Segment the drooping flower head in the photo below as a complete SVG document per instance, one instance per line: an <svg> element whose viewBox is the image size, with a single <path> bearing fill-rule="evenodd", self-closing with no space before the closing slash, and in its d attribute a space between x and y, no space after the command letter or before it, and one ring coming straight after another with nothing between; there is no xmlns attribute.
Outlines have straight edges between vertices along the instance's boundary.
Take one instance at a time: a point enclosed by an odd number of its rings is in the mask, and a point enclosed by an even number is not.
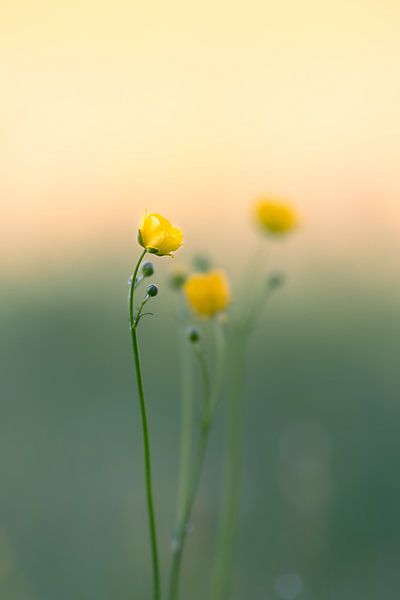
<svg viewBox="0 0 400 600"><path fill-rule="evenodd" d="M211 317L225 309L229 303L231 295L228 281L224 272L220 270L215 270L205 273L197 273L190 276L185 283L183 289L188 302L192 309L198 314L207 317Z"/></svg>
<svg viewBox="0 0 400 600"><path fill-rule="evenodd" d="M149 252L161 256L170 255L182 245L183 239L183 234L180 228L175 227L165 218L161 215L156 213L148 214L146 212L139 227L138 236L138 243Z"/></svg>
<svg viewBox="0 0 400 600"><path fill-rule="evenodd" d="M283 200L276 198L261 198L257 203L255 207L255 213L257 221L266 232L273 235L280 235L288 233L295 229L298 225L298 218L296 212L290 204Z"/></svg>

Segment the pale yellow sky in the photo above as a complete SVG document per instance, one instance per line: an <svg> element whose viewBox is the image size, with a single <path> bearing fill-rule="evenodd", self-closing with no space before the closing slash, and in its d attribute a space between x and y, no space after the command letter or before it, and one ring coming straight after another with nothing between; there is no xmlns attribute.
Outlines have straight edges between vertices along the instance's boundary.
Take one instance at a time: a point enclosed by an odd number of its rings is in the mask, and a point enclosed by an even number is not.
<svg viewBox="0 0 400 600"><path fill-rule="evenodd" d="M2 0L0 28L1 122L0 142L1 264L8 266L28 257L70 257L81 249L126 240L144 207L162 211L185 228L187 244L199 245L204 230L208 241L218 245L226 248L247 217L248 205L261 192L290 196L305 216L307 242L332 253L354 249L375 252L373 245L383 242L397 247L400 230L400 2L396 0L246 2L121 1L111 2Z"/></svg>

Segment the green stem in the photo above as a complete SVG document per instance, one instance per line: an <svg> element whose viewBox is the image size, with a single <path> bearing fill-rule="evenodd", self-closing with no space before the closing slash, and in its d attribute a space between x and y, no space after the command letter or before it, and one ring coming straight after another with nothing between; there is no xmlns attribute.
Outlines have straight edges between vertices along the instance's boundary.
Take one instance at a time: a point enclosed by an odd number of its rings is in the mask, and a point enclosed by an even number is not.
<svg viewBox="0 0 400 600"><path fill-rule="evenodd" d="M188 487L190 479L191 460L193 440L193 416L194 412L193 399L193 364L192 357L189 346L190 344L184 327L180 333L180 361L181 383L181 402L180 445L180 459L178 485L176 522L179 523L183 519ZM183 319L179 321L184 325Z"/></svg>
<svg viewBox="0 0 400 600"><path fill-rule="evenodd" d="M239 324L245 330L254 326L254 322L255 313L262 307L265 296L267 267L271 260L272 250L272 246L268 246L266 251L264 248L258 249L257 254L253 261L248 264L247 271L248 280L244 287L245 293L243 311L242 316L238 316Z"/></svg>
<svg viewBox="0 0 400 600"><path fill-rule="evenodd" d="M210 422L203 421L195 457L195 462L189 494L187 498L182 520L176 529L173 541L173 559L171 569L169 596L169 600L177 600L179 596L179 582L184 546L186 540L189 522L197 490L201 475L210 428Z"/></svg>
<svg viewBox="0 0 400 600"><path fill-rule="evenodd" d="M137 387L139 399L142 424L144 449L146 490L149 521L151 552L152 558L153 572L154 600L160 600L160 581L155 518L152 488L152 479L150 449L147 417L139 353L137 335L137 323L134 318L134 299L135 285L140 265L146 253L145 249L139 258L132 277L129 298L129 304L130 324L134 362L135 366Z"/></svg>
<svg viewBox="0 0 400 600"><path fill-rule="evenodd" d="M254 298L247 316L240 325L241 330L244 332L244 335L249 336L253 331L257 322L262 318L263 311L269 300L274 291L273 289L266 287L260 290Z"/></svg>
<svg viewBox="0 0 400 600"><path fill-rule="evenodd" d="M181 520L177 522L173 542L173 556L171 570L169 593L169 600L178 600L179 594L179 584L183 552L190 520L202 473L206 450L210 431L216 406L221 392L223 375L224 343L223 334L218 322L216 322L216 367L214 387L211 389L208 367L203 352L198 349L196 353L200 364L204 388L204 394L203 415L199 437L194 459L192 475Z"/></svg>
<svg viewBox="0 0 400 600"><path fill-rule="evenodd" d="M249 337L262 314L263 309L268 302L274 289L266 287L262 276L261 285L252 289L250 280L246 289L246 304L243 317L239 316L231 331L229 365L230 372L226 422L226 446L223 470L224 474L220 523L217 539L216 557L213 578L211 600L228 600L230 596L235 549L236 534L240 508L240 493L245 413L244 406L244 378L246 346ZM259 269L259 259L248 267L249 274L253 277ZM270 261L272 248L270 248L267 257L263 257L263 263Z"/></svg>
<svg viewBox="0 0 400 600"><path fill-rule="evenodd" d="M242 454L244 414L244 395L243 391L245 343L243 336L234 331L230 346L230 386L227 409L227 417L226 452L224 462L224 476L222 500L221 519L217 542L217 549L211 596L212 600L225 600L229 598L234 555L236 533L240 502L240 486Z"/></svg>
<svg viewBox="0 0 400 600"><path fill-rule="evenodd" d="M130 282L129 301L129 318L131 330L134 324L134 302L135 290L137 286L140 281L138 278L138 274L140 266L148 250L144 249L138 260L136 265Z"/></svg>

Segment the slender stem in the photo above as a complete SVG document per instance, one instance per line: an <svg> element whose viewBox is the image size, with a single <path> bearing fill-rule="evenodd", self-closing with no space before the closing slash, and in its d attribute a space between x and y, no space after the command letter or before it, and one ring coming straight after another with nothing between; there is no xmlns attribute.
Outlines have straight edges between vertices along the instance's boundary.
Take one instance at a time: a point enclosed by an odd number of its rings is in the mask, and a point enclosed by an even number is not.
<svg viewBox="0 0 400 600"><path fill-rule="evenodd" d="M249 336L254 330L255 326L262 316L264 307L266 306L271 296L275 291L273 288L265 286L265 288L259 291L255 297L248 314L240 326L241 329L244 333L244 335Z"/></svg>
<svg viewBox="0 0 400 600"><path fill-rule="evenodd" d="M225 336L223 327L217 319L214 324L215 334L216 360L215 381L212 395L211 396L210 410L211 414L210 417L212 418L217 404L222 392L225 366Z"/></svg>
<svg viewBox="0 0 400 600"><path fill-rule="evenodd" d="M262 275L260 285L251 289L251 282L246 286L247 300L243 316L239 316L236 323L232 326L229 348L229 369L230 373L226 423L226 446L223 471L224 473L220 524L217 539L217 547L211 594L211 600L228 600L231 592L232 577L235 549L236 534L240 508L240 492L243 446L244 412L244 378L246 347L248 339L262 315L263 309L267 304L275 288L267 287ZM259 259L248 266L249 274L253 277L260 269ZM271 246L267 256L261 257L264 264L270 261L272 249Z"/></svg>
<svg viewBox="0 0 400 600"><path fill-rule="evenodd" d="M169 597L170 600L177 600L179 596L179 580L184 547L189 526L189 522L201 474L204 461L206 448L210 429L210 422L205 421L202 424L200 435L196 451L194 468L193 468L190 492L187 498L182 520L178 525L175 532L175 536L173 542L173 557L170 580Z"/></svg>
<svg viewBox="0 0 400 600"><path fill-rule="evenodd" d="M129 302L129 317L131 329L134 324L134 300L135 290L139 281L138 276L138 272L141 264L147 252L145 248L139 258L134 270L130 283Z"/></svg>
<svg viewBox="0 0 400 600"><path fill-rule="evenodd" d="M156 529L154 507L152 488L152 479L150 449L148 426L144 393L137 336L137 321L134 320L134 298L135 284L140 265L146 253L145 249L137 263L132 278L129 299L129 304L130 324L134 362L135 366L137 387L139 399L143 433L145 468L146 491L149 521L151 552L152 558L153 572L154 600L160 600L161 595L160 590L160 580Z"/></svg>
<svg viewBox="0 0 400 600"><path fill-rule="evenodd" d="M210 431L216 406L221 392L223 373L224 348L222 331L218 322L216 322L216 365L215 380L213 388L211 389L208 367L203 352L198 348L196 352L199 362L203 379L204 393L203 414L200 432L197 447L195 453L191 481L182 518L177 524L173 542L173 556L171 570L169 593L169 600L177 600L179 596L179 585L180 575L184 546L186 539L190 520L202 473L206 450Z"/></svg>
<svg viewBox="0 0 400 600"><path fill-rule="evenodd" d="M247 266L249 279L244 288L246 293L244 300L245 304L242 308L243 315L239 317L239 321L244 330L253 326L253 322L258 309L262 307L265 296L266 280L266 268L271 260L272 250L272 246L268 246L266 250L264 248L258 251L258 256L254 261ZM253 280L260 283L257 285L252 283Z"/></svg>
<svg viewBox="0 0 400 600"><path fill-rule="evenodd" d="M226 452L224 462L224 476L220 527L217 540L217 550L211 596L212 600L225 600L229 599L235 545L235 541L240 502L240 488L243 436L244 411L243 374L244 369L245 339L234 330L230 345L230 385L227 409L227 415Z"/></svg>
<svg viewBox="0 0 400 600"><path fill-rule="evenodd" d="M191 344L187 337L184 321L180 314L179 322L182 326L180 329L180 354L181 392L180 447L180 455L177 501L176 523L182 522L187 498L188 488L190 480L192 450L193 440L193 416L194 412L193 391L193 361L189 346Z"/></svg>
<svg viewBox="0 0 400 600"><path fill-rule="evenodd" d="M135 327L132 331L132 340L137 382L142 422L144 447L145 465L146 488L150 533L151 549L153 568L154 600L160 600L160 581L157 544L157 539L152 488L152 482L151 463L149 439L148 427L142 380L136 331Z"/></svg>

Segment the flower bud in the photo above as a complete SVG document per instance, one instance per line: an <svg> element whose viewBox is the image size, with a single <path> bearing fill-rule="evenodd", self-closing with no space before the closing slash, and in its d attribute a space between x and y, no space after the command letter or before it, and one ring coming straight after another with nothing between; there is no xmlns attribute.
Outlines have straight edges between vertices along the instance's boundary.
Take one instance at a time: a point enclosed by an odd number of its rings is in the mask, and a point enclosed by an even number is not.
<svg viewBox="0 0 400 600"><path fill-rule="evenodd" d="M188 337L189 341L193 343L197 343L200 339L200 334L197 328L190 328L188 331Z"/></svg>
<svg viewBox="0 0 400 600"><path fill-rule="evenodd" d="M153 297L157 296L158 292L158 288L156 285L152 284L148 286L146 290L147 294L149 297Z"/></svg>
<svg viewBox="0 0 400 600"><path fill-rule="evenodd" d="M147 262L143 264L142 269L142 273L144 277L149 277L153 275L154 273L154 268L152 263L151 262Z"/></svg>
<svg viewBox="0 0 400 600"><path fill-rule="evenodd" d="M285 278L284 274L279 272L276 272L271 274L268 278L268 285L270 289L277 289L283 286L285 282Z"/></svg>
<svg viewBox="0 0 400 600"><path fill-rule="evenodd" d="M200 254L195 256L192 260L193 267L196 272L206 273L206 272L210 271L212 265L210 260L208 256L203 254Z"/></svg>

